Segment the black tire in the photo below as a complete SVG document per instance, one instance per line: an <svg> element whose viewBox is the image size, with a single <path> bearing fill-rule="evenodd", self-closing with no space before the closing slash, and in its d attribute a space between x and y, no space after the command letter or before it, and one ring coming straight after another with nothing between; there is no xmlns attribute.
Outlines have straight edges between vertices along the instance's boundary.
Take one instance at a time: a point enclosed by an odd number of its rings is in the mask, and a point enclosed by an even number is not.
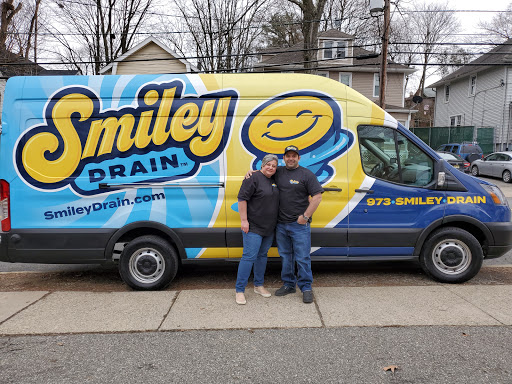
<svg viewBox="0 0 512 384"><path fill-rule="evenodd" d="M445 283L461 283L469 280L475 276L479 271L483 262L483 253L481 245L473 235L462 229L454 227L446 227L434 231L429 237L424 244L420 256L420 262L421 266L426 273L438 281Z"/></svg>
<svg viewBox="0 0 512 384"><path fill-rule="evenodd" d="M511 172L509 170L505 170L502 175L502 180L506 183L510 183L512 178Z"/></svg>
<svg viewBox="0 0 512 384"><path fill-rule="evenodd" d="M163 238L156 236L149 235L136 238L128 243L124 248L119 260L119 271L122 278L125 283L132 288L138 290L157 290L165 288L175 277L178 269L179 263L177 254L173 247Z"/></svg>
<svg viewBox="0 0 512 384"><path fill-rule="evenodd" d="M477 176L479 175L479 171L477 166L475 165L471 167L471 173L473 176Z"/></svg>

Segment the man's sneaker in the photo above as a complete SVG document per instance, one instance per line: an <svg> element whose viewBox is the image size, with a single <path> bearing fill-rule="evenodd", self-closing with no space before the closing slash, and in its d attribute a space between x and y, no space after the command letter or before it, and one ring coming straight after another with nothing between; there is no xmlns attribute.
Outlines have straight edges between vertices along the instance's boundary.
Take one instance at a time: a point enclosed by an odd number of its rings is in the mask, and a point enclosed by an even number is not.
<svg viewBox="0 0 512 384"><path fill-rule="evenodd" d="M278 289L275 293L275 296L283 296L297 292L296 291L296 289L285 285L282 286L282 287Z"/></svg>
<svg viewBox="0 0 512 384"><path fill-rule="evenodd" d="M303 303L312 303L313 301L313 292L310 290L308 290L303 292Z"/></svg>

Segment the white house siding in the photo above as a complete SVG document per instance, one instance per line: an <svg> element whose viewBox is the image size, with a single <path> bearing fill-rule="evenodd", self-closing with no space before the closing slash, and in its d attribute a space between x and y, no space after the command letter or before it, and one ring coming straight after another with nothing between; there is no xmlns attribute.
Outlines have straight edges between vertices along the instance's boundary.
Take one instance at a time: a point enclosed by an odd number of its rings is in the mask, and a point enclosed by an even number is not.
<svg viewBox="0 0 512 384"><path fill-rule="evenodd" d="M480 127L495 127L495 143L500 142L502 135L502 130L504 122L504 112L505 86L501 86L501 80L505 81L505 71L503 67L496 68L477 73L476 92L474 96L469 94L469 83L470 75L464 77L450 82L450 92L449 101L445 103L445 87L444 85L437 88L435 109L435 119L434 124L437 126L450 126L450 116L462 115L461 125Z"/></svg>

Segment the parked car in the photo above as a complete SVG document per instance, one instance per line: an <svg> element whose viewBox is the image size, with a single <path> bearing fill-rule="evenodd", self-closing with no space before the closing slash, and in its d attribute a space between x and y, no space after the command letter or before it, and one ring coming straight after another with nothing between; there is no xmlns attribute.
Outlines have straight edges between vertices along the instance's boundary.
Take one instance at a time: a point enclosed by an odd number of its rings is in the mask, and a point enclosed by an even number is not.
<svg viewBox="0 0 512 384"><path fill-rule="evenodd" d="M456 143L444 144L438 147L436 151L441 152L449 152L454 153L471 163L472 162L477 159L483 158L483 152L481 148L478 143L470 142L465 142L461 143Z"/></svg>
<svg viewBox="0 0 512 384"><path fill-rule="evenodd" d="M511 182L512 178L512 152L496 152L487 156L483 159L479 159L472 162L471 167L471 172L474 177L480 175L487 176L500 177L505 182Z"/></svg>
<svg viewBox="0 0 512 384"><path fill-rule="evenodd" d="M445 160L451 165L455 168L460 170L461 171L468 173L470 172L470 166L471 164L460 156L454 153L448 152L440 152L438 151L437 153L441 158Z"/></svg>

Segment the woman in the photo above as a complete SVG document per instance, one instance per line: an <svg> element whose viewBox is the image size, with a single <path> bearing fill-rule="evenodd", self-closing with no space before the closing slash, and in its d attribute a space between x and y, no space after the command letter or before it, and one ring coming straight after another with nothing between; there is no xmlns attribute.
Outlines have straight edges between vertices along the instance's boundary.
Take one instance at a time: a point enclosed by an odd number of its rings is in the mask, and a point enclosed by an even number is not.
<svg viewBox="0 0 512 384"><path fill-rule="evenodd" d="M268 154L262 160L261 172L255 172L251 178L243 180L238 196L238 205L241 222L241 228L243 232L243 255L239 265L236 286L236 303L242 305L246 304L244 292L252 269L254 273L254 292L266 298L271 296L270 292L263 287L267 258L267 253L272 243L277 220L279 203L279 191L272 177L277 170L278 159L276 155Z"/></svg>

